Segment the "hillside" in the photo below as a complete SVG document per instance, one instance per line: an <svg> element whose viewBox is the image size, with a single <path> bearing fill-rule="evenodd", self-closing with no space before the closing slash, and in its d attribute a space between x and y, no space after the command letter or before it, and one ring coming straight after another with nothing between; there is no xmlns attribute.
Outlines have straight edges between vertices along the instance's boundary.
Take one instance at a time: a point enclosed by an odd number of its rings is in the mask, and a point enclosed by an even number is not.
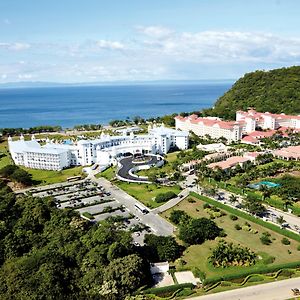
<svg viewBox="0 0 300 300"><path fill-rule="evenodd" d="M218 115L227 119L235 119L235 111L240 109L244 110L248 107L253 107L258 111L268 111L274 113L300 114L300 66L295 66L293 67L276 69L269 71L257 71L246 74L235 83L230 90L217 100L214 109L210 109L205 111L206 114Z"/></svg>

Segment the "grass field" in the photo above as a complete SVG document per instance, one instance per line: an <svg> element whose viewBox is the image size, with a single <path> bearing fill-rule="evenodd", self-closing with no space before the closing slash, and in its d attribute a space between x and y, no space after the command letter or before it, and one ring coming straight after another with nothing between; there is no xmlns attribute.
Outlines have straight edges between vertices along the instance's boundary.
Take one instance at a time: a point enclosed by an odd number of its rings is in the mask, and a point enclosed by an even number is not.
<svg viewBox="0 0 300 300"><path fill-rule="evenodd" d="M248 267L215 268L210 264L208 259L213 248L217 245L218 239L211 241L207 241L201 245L193 245L188 247L185 251L182 258L185 262L184 268L188 268L192 269L196 267L206 273L207 277L224 275L234 273L243 269L253 269L258 266L266 264L266 259L271 256L275 257L275 261L271 264L267 264L270 266L273 265L299 261L300 255L300 251L296 250L300 243L290 239L291 244L287 246L281 243L283 236L278 233L269 230L262 226L249 221L247 221L250 225L252 229L257 230L258 234L250 233L249 231L241 230L237 230L233 227L237 224L241 226L245 225L246 220L239 217L237 221L232 221L228 212L227 215L217 218L214 220L220 228L224 228L227 235L224 239L229 242L232 242L249 248L259 255L260 259L254 266ZM209 217L208 213L204 211L203 207L204 201L193 197L194 203L189 203L187 198L173 208L163 213L162 216L167 219L173 209L178 209L186 211L191 216L196 218L203 217ZM260 240L261 234L267 231L271 233L272 245L263 245Z"/></svg>
<svg viewBox="0 0 300 300"><path fill-rule="evenodd" d="M151 208L154 208L159 206L163 204L164 203L158 203L154 201L154 198L160 193L165 193L169 191L172 191L177 194L180 192L180 187L176 185L171 187L161 186L153 184L146 184L130 183L119 181L118 181L113 184L115 184L129 194L147 206Z"/></svg>
<svg viewBox="0 0 300 300"><path fill-rule="evenodd" d="M111 180L115 177L116 173L116 169L115 167L111 167L109 168L108 168L102 172L99 173L94 177L98 178L103 177L110 181Z"/></svg>
<svg viewBox="0 0 300 300"><path fill-rule="evenodd" d="M141 176L148 176L151 174L160 172L164 172L167 174L172 173L173 171L171 165L172 162L176 161L177 157L178 151L177 152L173 152L168 154L167 155L165 158L165 163L162 167L156 168L152 168L145 170L141 170L135 173L138 175Z"/></svg>
<svg viewBox="0 0 300 300"><path fill-rule="evenodd" d="M9 154L8 150L8 146L7 141L0 143L0 169L6 166L7 165L12 163L12 161ZM2 153L3 155L3 156L1 155Z"/></svg>
<svg viewBox="0 0 300 300"><path fill-rule="evenodd" d="M34 180L36 186L37 185L44 185L62 182L67 181L68 176L69 177L81 175L83 176L82 169L82 167L72 167L74 168L65 169L61 171L52 171L35 169L23 168L25 170L32 175L32 179Z"/></svg>

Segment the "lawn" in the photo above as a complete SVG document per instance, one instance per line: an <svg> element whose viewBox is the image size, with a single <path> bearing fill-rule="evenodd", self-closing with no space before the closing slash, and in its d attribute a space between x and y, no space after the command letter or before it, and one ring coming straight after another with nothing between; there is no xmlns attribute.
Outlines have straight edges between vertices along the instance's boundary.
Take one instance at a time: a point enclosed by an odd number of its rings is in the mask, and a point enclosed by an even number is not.
<svg viewBox="0 0 300 300"><path fill-rule="evenodd" d="M3 141L5 142L0 143L0 169L4 167L9 164L12 164L12 161L9 154L8 150L8 146L7 141ZM3 156L1 155L2 153L3 155Z"/></svg>
<svg viewBox="0 0 300 300"><path fill-rule="evenodd" d="M155 202L154 198L160 193L165 193L169 191L172 191L177 194L181 191L180 187L177 185L170 187L163 186L152 184L127 183L127 182L118 181L113 184L115 184L129 194L147 206L151 208L154 208L159 206L163 204L164 203L159 203Z"/></svg>
<svg viewBox="0 0 300 300"><path fill-rule="evenodd" d="M182 258L185 263L184 268L192 269L197 268L206 273L207 277L224 275L234 273L248 269L250 271L260 266L266 265L266 261L271 255L275 258L274 262L267 265L269 266L299 261L300 253L297 249L299 243L291 239L290 240L291 244L287 246L281 243L283 236L262 226L239 217L238 220L234 221L230 219L230 214L226 212L227 215L214 219L214 220L218 226L224 229L227 235L224 239L229 242L232 242L249 248L259 255L260 259L254 266L246 267L214 268L209 262L209 257L212 250L217 244L218 240L207 241L201 245L193 245L188 247L185 251ZM205 217L209 218L209 214L203 210L204 201L196 198L191 198L196 202L190 203L187 198L173 208L163 213L162 216L168 218L172 210L175 209L183 210L191 216L195 218ZM263 245L260 240L261 234L267 231L271 233L272 245ZM248 222L253 230L258 230L257 234L251 233L248 231L235 229L235 224L239 224L241 226L245 225L245 222Z"/></svg>
<svg viewBox="0 0 300 300"><path fill-rule="evenodd" d="M167 156L165 158L165 164L161 167L158 168L156 167L145 170L141 170L135 173L138 175L141 176L149 176L150 174L164 172L167 174L170 174L174 172L174 171L172 168L171 164L176 161L177 157L177 154L180 152L176 151L178 152L174 152L167 154Z"/></svg>
<svg viewBox="0 0 300 300"><path fill-rule="evenodd" d="M32 175L32 179L34 180L36 185L44 185L62 182L67 181L68 176L69 177L81 175L83 176L82 169L82 167L75 167L71 168L65 169L61 171L56 171L42 170L36 169L22 168Z"/></svg>
<svg viewBox="0 0 300 300"><path fill-rule="evenodd" d="M115 177L116 173L116 168L114 167L110 167L108 168L102 172L99 173L94 177L99 178L104 177L106 179L110 181Z"/></svg>

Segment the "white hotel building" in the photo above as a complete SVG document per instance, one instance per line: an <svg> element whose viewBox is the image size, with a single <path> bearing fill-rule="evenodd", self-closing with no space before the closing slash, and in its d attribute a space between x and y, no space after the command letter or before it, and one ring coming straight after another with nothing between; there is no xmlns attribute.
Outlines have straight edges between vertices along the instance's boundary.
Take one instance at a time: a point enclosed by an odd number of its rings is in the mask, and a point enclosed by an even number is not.
<svg viewBox="0 0 300 300"><path fill-rule="evenodd" d="M128 153L135 154L141 153L165 154L169 151L171 147L177 147L180 149L188 149L188 132L171 129L163 126L157 127L154 124L154 127L148 126L148 134L144 135L134 135L132 132L128 137L127 135L117 136L112 136L101 134L100 139L90 140L81 140L73 144L63 144L53 143L48 140L44 146L40 145L33 136L31 141L25 141L23 136L17 141L13 141L9 137L9 148L12 158L16 165L22 165L29 168L52 170L61 170L68 167L81 165L84 166L96 163L101 166L105 166L116 163L116 159Z"/></svg>
<svg viewBox="0 0 300 300"><path fill-rule="evenodd" d="M255 131L257 127L273 130L280 129L284 130L288 128L295 129L300 129L300 116L296 116L281 114L272 114L268 112L264 113L257 112L251 109L246 112L242 111L236 111L236 121L224 121L216 117L199 117L196 115L191 115L186 117L176 116L175 119L176 129L195 132L194 133L199 136L203 136L208 135L212 138L217 139L221 137L226 138L229 142L241 140L241 139L244 134L248 134Z"/></svg>

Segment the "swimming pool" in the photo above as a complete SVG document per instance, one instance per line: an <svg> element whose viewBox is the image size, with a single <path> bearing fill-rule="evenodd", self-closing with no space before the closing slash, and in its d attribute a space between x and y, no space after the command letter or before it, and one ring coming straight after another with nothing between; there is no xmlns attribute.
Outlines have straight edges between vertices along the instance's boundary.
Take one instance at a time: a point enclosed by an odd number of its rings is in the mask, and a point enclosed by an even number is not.
<svg viewBox="0 0 300 300"><path fill-rule="evenodd" d="M268 188L272 188L281 186L280 184L268 181L261 181L259 182L254 184L250 184L247 186L254 189L258 189L262 186L267 186Z"/></svg>

